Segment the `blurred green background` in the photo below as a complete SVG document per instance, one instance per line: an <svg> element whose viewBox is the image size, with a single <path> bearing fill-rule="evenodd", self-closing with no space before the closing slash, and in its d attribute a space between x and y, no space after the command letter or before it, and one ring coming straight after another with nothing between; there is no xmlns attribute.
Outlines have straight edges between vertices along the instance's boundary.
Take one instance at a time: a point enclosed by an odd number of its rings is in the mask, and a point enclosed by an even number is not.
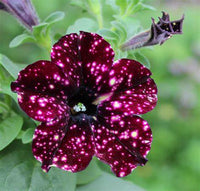
<svg viewBox="0 0 200 191"><path fill-rule="evenodd" d="M149 191L200 191L200 98L200 8L200 2L189 0L161 1L154 0L145 2L155 7L155 11L140 12L134 15L133 19L137 19L145 30L151 25L151 17L158 18L163 10L169 13L172 19L179 19L184 13L185 17L183 28L183 35L175 35L161 46L156 46L152 48L144 48L140 51L150 60L153 76L158 86L158 94L159 100L156 108L151 112L143 116L149 123L152 129L154 138L151 151L148 156L149 161L145 167L139 167L130 175L124 178L135 183ZM0 52L8 57L15 62L28 64L43 59L49 59L49 55L45 51L33 44L25 44L15 48L9 48L10 41L16 36L22 33L24 30L10 14L0 11ZM66 14L65 19L57 23L53 28L54 33L58 32L65 35L68 26L74 23L75 19L88 16L88 13L76 7L69 5L69 2L65 0L50 0L46 1L32 0L39 16L42 20L54 11L64 11ZM105 19L106 21L106 15L104 14Z"/></svg>

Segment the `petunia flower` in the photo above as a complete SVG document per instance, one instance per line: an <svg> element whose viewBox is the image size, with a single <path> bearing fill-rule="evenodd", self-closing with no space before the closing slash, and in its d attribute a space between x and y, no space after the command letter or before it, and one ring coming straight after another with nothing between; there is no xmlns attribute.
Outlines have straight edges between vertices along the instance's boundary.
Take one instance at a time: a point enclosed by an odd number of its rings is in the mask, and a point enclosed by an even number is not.
<svg viewBox="0 0 200 191"><path fill-rule="evenodd" d="M78 172L86 168L94 156L111 166L112 171L119 177L126 176L139 165L143 166L147 161L146 156L150 149L152 140L152 133L150 127L147 122L137 115L143 114L153 109L157 102L157 88L151 76L151 71L137 61L126 59L122 59L113 63L114 57L114 52L109 43L97 34L92 33L80 32L79 35L75 33L64 36L53 46L51 53L51 61L41 60L30 65L20 72L17 80L11 84L12 91L17 92L19 104L26 113L34 119L42 122L36 129L33 139L32 148L33 153L36 159L42 163L42 169L47 172L52 165L67 171Z"/></svg>
<svg viewBox="0 0 200 191"><path fill-rule="evenodd" d="M24 26L30 30L32 30L32 27L39 24L39 19L32 4L30 0L0 0L0 10L3 10L11 14L17 18L19 22L21 22Z"/></svg>
<svg viewBox="0 0 200 191"><path fill-rule="evenodd" d="M170 39L173 35L178 34L182 34L182 27L184 18L184 14L181 19L174 21L170 21L170 18L168 13L164 12L162 12L163 14L161 19L159 16L159 20L156 24L155 21L152 17L152 22L151 29L147 31L141 33L133 37L122 45L121 48L123 51L133 49L139 48L147 46L158 45L156 44L162 45L166 40Z"/></svg>

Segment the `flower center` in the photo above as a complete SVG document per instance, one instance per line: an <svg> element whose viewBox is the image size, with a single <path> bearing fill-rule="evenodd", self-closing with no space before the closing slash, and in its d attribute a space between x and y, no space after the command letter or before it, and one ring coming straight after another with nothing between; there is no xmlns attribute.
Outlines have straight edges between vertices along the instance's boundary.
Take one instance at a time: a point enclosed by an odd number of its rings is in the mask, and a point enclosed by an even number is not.
<svg viewBox="0 0 200 191"><path fill-rule="evenodd" d="M92 102L94 101L95 97L93 93L87 90L83 87L81 87L72 95L68 98L68 105L70 106L71 110L71 116L77 117L81 116L80 117L84 114L88 116L92 116L92 117L96 115L97 109L97 105L93 104Z"/></svg>
<svg viewBox="0 0 200 191"><path fill-rule="evenodd" d="M80 112L85 112L86 110L86 108L84 104L79 102L78 104L73 107L73 111L77 113Z"/></svg>

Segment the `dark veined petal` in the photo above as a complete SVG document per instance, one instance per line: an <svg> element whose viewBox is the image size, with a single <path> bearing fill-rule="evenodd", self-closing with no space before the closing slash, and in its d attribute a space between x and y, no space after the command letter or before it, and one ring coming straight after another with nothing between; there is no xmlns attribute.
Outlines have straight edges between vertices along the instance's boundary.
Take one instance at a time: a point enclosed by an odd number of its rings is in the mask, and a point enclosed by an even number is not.
<svg viewBox="0 0 200 191"><path fill-rule="evenodd" d="M63 37L54 45L52 49L51 56L52 62L56 64L62 68L65 74L70 77L74 82L76 86L84 85L90 89L92 89L96 92L102 92L107 91L103 87L104 83L106 83L106 79L109 71L113 62L114 56L114 52L109 43L105 41L102 37L94 33L80 32L79 36L74 33Z"/></svg>
<svg viewBox="0 0 200 191"><path fill-rule="evenodd" d="M95 155L101 160L110 165L112 170L118 177L122 177L126 176L131 173L133 169L134 169L139 165L143 166L147 161L145 157L149 150L152 139L151 131L148 125L145 121L138 117L129 117L125 118L122 118L122 123L124 123L124 126L119 128L119 121L114 122L112 118L111 129L109 129L105 126L99 123L95 124L92 126L95 139L94 138L95 146Z"/></svg>
<svg viewBox="0 0 200 191"><path fill-rule="evenodd" d="M128 90L117 93L115 93L110 97L100 104L98 107L99 114L102 116L111 116L119 114L124 115L136 114L136 115L145 113L152 110L156 105L157 101L157 88L155 83L150 77L146 82L134 87L133 89Z"/></svg>
<svg viewBox="0 0 200 191"><path fill-rule="evenodd" d="M84 120L84 117L77 122L73 122L68 126L66 134L58 150L54 156L53 161L53 165L61 169L68 171L77 172L85 169L88 165L92 158L94 154L94 148L92 131L91 130L90 125L87 120Z"/></svg>
<svg viewBox="0 0 200 191"><path fill-rule="evenodd" d="M147 68L138 62L134 60L124 59L120 59L114 63L109 73L109 77L105 78L107 85L108 86L104 85L104 87L107 91L111 91L106 94L101 95L97 97L94 103L100 103L108 98L112 95L121 92L125 92L125 90L129 90L138 85L145 82L149 77L151 75L151 71Z"/></svg>
<svg viewBox="0 0 200 191"><path fill-rule="evenodd" d="M112 91L117 92L118 92L130 89L134 86L138 85L146 81L147 79L151 75L151 71L147 68L138 62L134 60L124 59L123 59L116 61L113 65L111 71L110 69L109 78L109 84L112 88Z"/></svg>
<svg viewBox="0 0 200 191"><path fill-rule="evenodd" d="M144 157L145 158L149 151L151 147L152 137L152 133L150 127L147 122L138 116L123 116L117 115L115 116L105 117L107 125L108 125L110 132L114 134L120 142L121 143L136 156L138 156L138 158Z"/></svg>
<svg viewBox="0 0 200 191"><path fill-rule="evenodd" d="M36 93L31 93L25 92L23 93L18 93L18 101L21 108L32 118L36 120L44 122L48 122L58 117L59 116L63 115L66 111L68 107L66 104L66 102L62 100L60 100L54 97L42 94Z"/></svg>
<svg viewBox="0 0 200 191"><path fill-rule="evenodd" d="M81 59L80 54L79 36L75 33L74 33L64 36L56 43L54 45L52 48L51 55L51 59L53 63L54 63L63 69L64 73L72 79L72 82L70 83L74 83L77 87L78 86L80 85L82 76L81 75Z"/></svg>
<svg viewBox="0 0 200 191"><path fill-rule="evenodd" d="M72 84L71 86L70 82L59 67L49 61L44 61L40 60L40 61L34 63L28 66L19 73L18 78L16 81L11 84L12 91L17 92L34 92L46 94L54 96L56 96L59 98L66 99L65 94L70 94L72 89Z"/></svg>
<svg viewBox="0 0 200 191"><path fill-rule="evenodd" d="M106 84L107 76L108 78L108 73L113 63L114 56L114 52L109 43L106 41L100 36L96 34L92 33L80 32L80 51L82 64L84 81L85 86L91 89L97 93L102 92L100 93L104 93L108 91L104 86Z"/></svg>
<svg viewBox="0 0 200 191"><path fill-rule="evenodd" d="M34 155L35 158L41 162L42 162L42 169L47 172L52 164L52 160L54 155L58 148L65 134L68 122L69 117L66 112L66 115L62 119L58 118L56 120L46 123L42 123L36 128L32 144L32 151Z"/></svg>

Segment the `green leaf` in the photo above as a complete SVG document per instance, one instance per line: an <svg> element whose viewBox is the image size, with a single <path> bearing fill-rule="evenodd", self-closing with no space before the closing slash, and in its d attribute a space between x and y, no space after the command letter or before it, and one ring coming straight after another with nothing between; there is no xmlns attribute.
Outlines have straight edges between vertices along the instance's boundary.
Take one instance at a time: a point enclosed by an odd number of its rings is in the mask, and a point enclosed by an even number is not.
<svg viewBox="0 0 200 191"><path fill-rule="evenodd" d="M89 7L91 11L94 15L98 15L101 14L101 4L100 0L86 0L87 4Z"/></svg>
<svg viewBox="0 0 200 191"><path fill-rule="evenodd" d="M93 158L93 159L90 163L88 167L83 171L77 173L77 184L86 184L94 180L99 177L102 173L102 172L96 163L96 158Z"/></svg>
<svg viewBox="0 0 200 191"><path fill-rule="evenodd" d="M40 166L41 164L34 159L31 150L31 145L24 145L19 142L20 141L16 141L2 152L0 154L0 186L1 190L6 191L28 191L26 190L35 191L63 191L61 190L70 191L74 191L76 184L76 174L71 173L52 167L48 173L43 172Z"/></svg>
<svg viewBox="0 0 200 191"><path fill-rule="evenodd" d="M86 2L81 0L75 0L77 1L72 1L71 0L70 5L79 7L83 9L87 9Z"/></svg>
<svg viewBox="0 0 200 191"><path fill-rule="evenodd" d="M127 16L126 18L126 22L125 29L127 33L127 40L133 37L133 35L136 35L140 30L141 32L141 24L138 20L133 18L134 17Z"/></svg>
<svg viewBox="0 0 200 191"><path fill-rule="evenodd" d="M5 191L9 191L5 188L5 183L8 176L14 167L19 164L26 160L30 160L31 158L33 161L33 157L31 155L31 147L27 145L22 145L19 141L15 141L5 149L4 150L0 152L0 186L1 190ZM15 183L15 181L10 182L13 183L11 182Z"/></svg>
<svg viewBox="0 0 200 191"><path fill-rule="evenodd" d="M146 10L149 11L147 10L156 11L156 8L152 6L142 3L141 2L143 10Z"/></svg>
<svg viewBox="0 0 200 191"><path fill-rule="evenodd" d="M131 15L137 12L141 11L156 10L154 7L144 4L139 2L138 4L132 7L131 8L129 11L129 15Z"/></svg>
<svg viewBox="0 0 200 191"><path fill-rule="evenodd" d="M33 34L34 36L37 40L41 38L39 37L42 37L44 32L45 32L48 25L48 23L44 23L46 22L42 23L38 25L32 27L33 29Z"/></svg>
<svg viewBox="0 0 200 191"><path fill-rule="evenodd" d="M151 66L149 61L148 58L139 52L135 52L134 54L136 58L137 62L138 61L145 66L150 69L150 65Z"/></svg>
<svg viewBox="0 0 200 191"><path fill-rule="evenodd" d="M123 58L127 58L128 53L129 52L125 51L124 52L119 49L118 48L115 52L115 60L117 60Z"/></svg>
<svg viewBox="0 0 200 191"><path fill-rule="evenodd" d="M0 102L0 113L7 112L9 109L8 105L1 101Z"/></svg>
<svg viewBox="0 0 200 191"><path fill-rule="evenodd" d="M72 173L66 172L59 169L53 168L50 170L48 174L42 171L40 166L36 164L36 166L33 161L29 160L31 161L26 161L15 166L10 173L7 178L5 184L6 188L10 191L10 190L15 191L24 191L28 190L35 191L41 190L42 191L62 190L69 191L73 191L75 188L76 182L75 175L72 175ZM14 183L13 182L12 184L13 180L15 180Z"/></svg>
<svg viewBox="0 0 200 191"><path fill-rule="evenodd" d="M15 166L10 172L6 179L5 183L5 187L7 190L18 191L28 190L26 185L29 185L31 181L31 175L33 174L27 174L27 172L32 172L34 169L34 165L33 161L26 161L21 163L20 163ZM14 184L12 184L12 181L16 183ZM25 176L20 176L20 174L23 175Z"/></svg>
<svg viewBox="0 0 200 191"><path fill-rule="evenodd" d="M27 65L22 64L18 64L14 63L9 59L5 56L1 54L0 55L0 65L2 65L2 70L5 69L10 75L9 77L8 73L5 79L6 80L1 80L0 83L0 93L6 94L10 96L17 102L17 94L12 92L10 86L11 82L18 77L18 74L20 70L26 66Z"/></svg>
<svg viewBox="0 0 200 191"><path fill-rule="evenodd" d="M98 34L104 37L105 39L110 40L119 40L120 37L118 36L119 35L114 32L110 30L106 29L100 29L99 31L98 29Z"/></svg>
<svg viewBox="0 0 200 191"><path fill-rule="evenodd" d="M116 4L115 0L106 0L105 3L109 5L110 5L110 6L112 9L113 10L117 13L121 12L120 11L120 7Z"/></svg>
<svg viewBox="0 0 200 191"><path fill-rule="evenodd" d="M117 4L120 8L121 14L122 16L125 12L127 7L127 0L116 0L116 6Z"/></svg>
<svg viewBox="0 0 200 191"><path fill-rule="evenodd" d="M67 31L68 35L70 33L75 33L73 32L79 33L79 31L94 32L96 32L98 28L98 24L92 19L90 18L81 18L77 20L76 21L76 22L72 25L68 27Z"/></svg>
<svg viewBox="0 0 200 191"><path fill-rule="evenodd" d="M56 33L53 38L55 40L53 41L58 41L63 35L64 34Z"/></svg>
<svg viewBox="0 0 200 191"><path fill-rule="evenodd" d="M121 42L125 41L127 37L127 33L125 28L121 22L117 21L113 21L112 20L111 25L116 29L118 30L115 32L119 32L120 39L120 43Z"/></svg>
<svg viewBox="0 0 200 191"><path fill-rule="evenodd" d="M111 191L144 191L143 189L137 186L130 182L128 182L119 178L115 177L114 176L104 172L99 178L88 184L81 186L77 187L76 191Z"/></svg>
<svg viewBox="0 0 200 191"><path fill-rule="evenodd" d="M8 81L4 81L6 80L0 82L0 93L6 94L10 96L17 102L17 94L12 92L10 86L10 80Z"/></svg>
<svg viewBox="0 0 200 191"><path fill-rule="evenodd" d="M0 121L6 118L6 116L7 118L10 113L10 109L9 106L5 103L1 101L0 102Z"/></svg>
<svg viewBox="0 0 200 191"><path fill-rule="evenodd" d="M34 132L35 130L35 128L29 128L23 133L22 138L22 143L25 144L30 143L32 141Z"/></svg>
<svg viewBox="0 0 200 191"><path fill-rule="evenodd" d="M17 136L21 129L22 128L23 120L20 116L13 113L12 112L11 116L10 116L6 118L2 121L0 123L0 150L4 149L7 145L11 143Z"/></svg>
<svg viewBox="0 0 200 191"><path fill-rule="evenodd" d="M29 42L35 42L35 39L31 36L27 34L22 34L17 36L10 42L9 47L12 48L16 47L24 43Z"/></svg>
<svg viewBox="0 0 200 191"><path fill-rule="evenodd" d="M42 171L41 167L37 165L34 169L33 171L31 183L29 189L33 191L39 191L37 190L46 191L74 191L76 186L76 174L70 173L72 172L67 172L57 168L53 167L52 167L48 173L48 174Z"/></svg>
<svg viewBox="0 0 200 191"><path fill-rule="evenodd" d="M51 24L59 21L63 19L65 15L65 13L60 11L56 11L58 12L51 13L44 21L46 23L47 23Z"/></svg>
<svg viewBox="0 0 200 191"><path fill-rule="evenodd" d="M17 64L14 63L9 59L5 56L1 54L0 55L0 63L7 71L15 80L18 76L18 74L21 69L21 67Z"/></svg>

